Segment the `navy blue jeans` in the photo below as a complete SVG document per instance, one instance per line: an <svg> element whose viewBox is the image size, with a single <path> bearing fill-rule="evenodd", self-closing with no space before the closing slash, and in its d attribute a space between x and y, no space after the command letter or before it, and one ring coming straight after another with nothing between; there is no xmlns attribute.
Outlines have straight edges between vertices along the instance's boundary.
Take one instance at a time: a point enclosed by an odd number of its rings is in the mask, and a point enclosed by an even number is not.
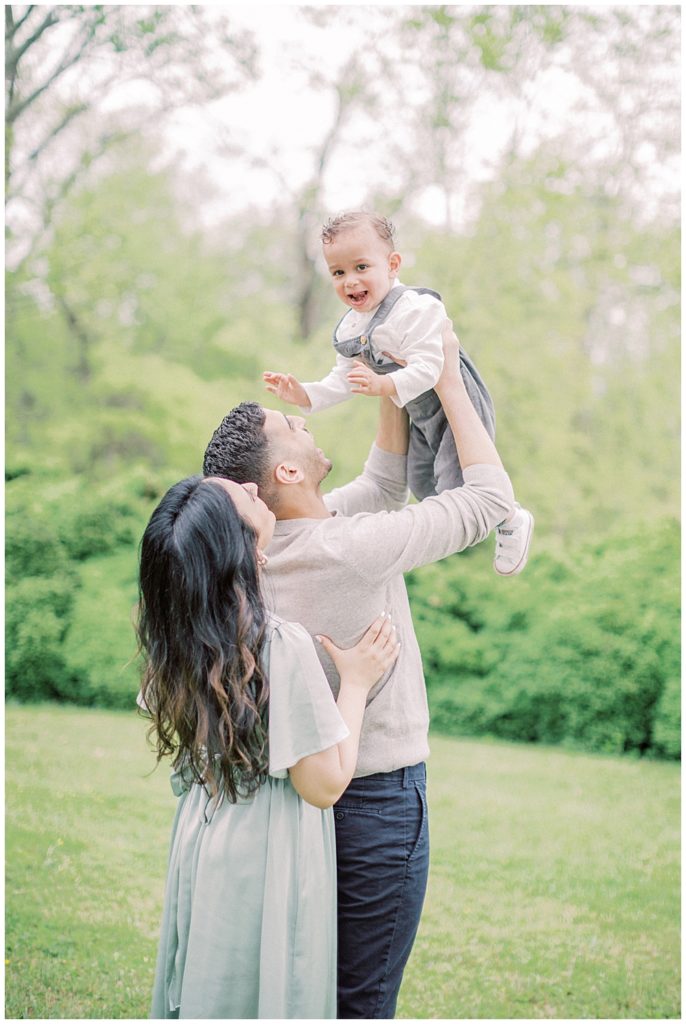
<svg viewBox="0 0 686 1024"><path fill-rule="evenodd" d="M425 765L421 763L389 773L381 773L353 780L334 808L336 832L338 888L338 1019L388 1019L393 1018L403 973L417 932L427 884L429 863L429 840Z"/></svg>

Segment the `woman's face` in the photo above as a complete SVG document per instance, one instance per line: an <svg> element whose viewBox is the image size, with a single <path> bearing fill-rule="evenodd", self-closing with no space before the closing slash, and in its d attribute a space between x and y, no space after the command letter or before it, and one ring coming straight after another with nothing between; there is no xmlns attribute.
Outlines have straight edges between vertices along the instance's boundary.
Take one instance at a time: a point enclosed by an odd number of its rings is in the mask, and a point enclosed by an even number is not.
<svg viewBox="0 0 686 1024"><path fill-rule="evenodd" d="M267 547L272 538L275 522L275 515L267 506L258 495L258 486L254 483L240 484L234 481L217 477L210 477L209 481L219 484L225 489L232 499L240 516L252 526L257 535L258 546L263 550Z"/></svg>

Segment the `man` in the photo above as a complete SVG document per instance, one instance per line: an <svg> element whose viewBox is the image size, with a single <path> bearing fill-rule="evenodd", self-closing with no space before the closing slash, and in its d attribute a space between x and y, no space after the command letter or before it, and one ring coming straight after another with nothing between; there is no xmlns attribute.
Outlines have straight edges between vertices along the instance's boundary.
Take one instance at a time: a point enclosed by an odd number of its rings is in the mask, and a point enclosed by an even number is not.
<svg viewBox="0 0 686 1024"><path fill-rule="evenodd" d="M512 488L496 450L469 399L459 369L459 345L449 323L444 331L445 366L436 387L455 438L465 484L406 507L407 418L402 410L382 398L378 432L362 475L352 482L323 496L319 488L332 466L300 419L247 402L232 410L216 430L205 454L204 473L258 484L259 493L278 519L270 548L265 593L277 614L302 623L312 635L328 635L341 647L352 646L379 612L390 612L402 647L396 664L371 690L363 725L355 778L334 808L337 839L338 885L338 1018L393 1018L402 976L417 930L427 882L429 846L424 762L428 754L428 708L419 649L413 629L403 573L476 544L509 515L513 506ZM322 648L319 653L333 691L337 694L337 675Z"/></svg>

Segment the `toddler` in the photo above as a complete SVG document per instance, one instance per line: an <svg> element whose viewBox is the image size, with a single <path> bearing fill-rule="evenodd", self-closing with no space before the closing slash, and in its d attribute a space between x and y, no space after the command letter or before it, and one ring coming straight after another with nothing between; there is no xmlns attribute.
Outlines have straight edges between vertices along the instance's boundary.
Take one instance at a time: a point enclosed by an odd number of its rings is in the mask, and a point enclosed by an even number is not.
<svg viewBox="0 0 686 1024"><path fill-rule="evenodd" d="M356 394L389 397L395 404L406 409L409 417L408 484L418 500L464 483L455 442L434 387L443 368L442 328L448 316L439 295L430 289L406 287L397 279L402 257L393 247L393 227L387 219L364 211L353 211L329 220L322 232L323 253L337 294L348 309L332 333L337 362L324 380L302 384L293 375L269 371L263 375L267 390L307 414L330 407ZM531 512L518 506L510 519L497 526L494 568L501 575L517 575L526 564L534 522ZM491 438L495 436L495 414L490 396L474 364L461 348L460 365L467 392Z"/></svg>

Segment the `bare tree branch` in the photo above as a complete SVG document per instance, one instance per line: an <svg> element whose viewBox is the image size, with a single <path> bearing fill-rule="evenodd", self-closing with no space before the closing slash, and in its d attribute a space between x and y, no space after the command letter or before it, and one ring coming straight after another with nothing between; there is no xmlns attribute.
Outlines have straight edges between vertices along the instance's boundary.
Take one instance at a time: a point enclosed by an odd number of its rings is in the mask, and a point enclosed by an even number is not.
<svg viewBox="0 0 686 1024"><path fill-rule="evenodd" d="M80 60L90 44L95 33L95 25L92 25L77 51L68 60L64 60L49 76L45 82L39 86L28 96L14 106L10 106L6 113L7 123L13 124L24 111L28 107L71 67Z"/></svg>
<svg viewBox="0 0 686 1024"><path fill-rule="evenodd" d="M25 22L31 14L35 6L35 5L30 4L25 12L18 21L14 21L12 5L6 5L6 31L8 38L12 38Z"/></svg>
<svg viewBox="0 0 686 1024"><path fill-rule="evenodd" d="M87 170L114 144L124 141L136 132L132 129L128 132L121 130L103 135L93 149L83 155L81 161L68 176L61 181L53 194L46 197L41 207L41 230L34 235L29 249L13 267L14 272L18 272L29 263L39 250L51 222L54 210L65 198Z"/></svg>
<svg viewBox="0 0 686 1024"><path fill-rule="evenodd" d="M59 19L52 8L49 13L43 20L33 33L16 49L12 48L6 58L6 70L13 74L22 56L34 45L47 29L58 23Z"/></svg>
<svg viewBox="0 0 686 1024"><path fill-rule="evenodd" d="M88 104L82 103L69 109L61 120L49 133L44 140L27 156L27 163L34 163L42 154L45 149L71 122L76 117L88 110Z"/></svg>

